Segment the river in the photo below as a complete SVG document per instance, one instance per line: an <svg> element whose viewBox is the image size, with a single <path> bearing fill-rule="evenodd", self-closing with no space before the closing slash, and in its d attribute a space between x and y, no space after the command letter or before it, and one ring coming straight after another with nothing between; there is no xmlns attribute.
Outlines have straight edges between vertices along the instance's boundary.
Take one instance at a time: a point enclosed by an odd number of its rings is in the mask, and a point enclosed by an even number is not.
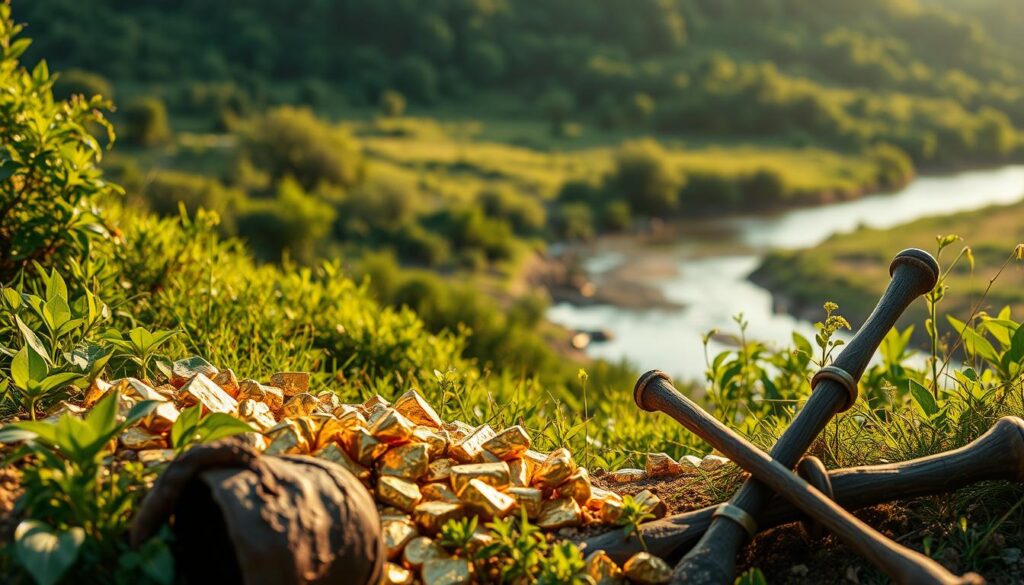
<svg viewBox="0 0 1024 585"><path fill-rule="evenodd" d="M732 316L742 313L748 324L747 337L779 345L788 344L793 330L812 336L813 324L776 311L770 293L747 279L767 251L780 248L800 249L814 246L836 233L849 232L862 225L884 229L927 216L945 215L992 205L1013 203L1024 198L1024 165L1013 165L995 169L917 178L898 192L884 193L824 206L797 209L766 215L733 216L681 226L680 234L670 245L640 246L614 240L596 244L583 261L584 268L599 287L602 274L641 257L663 263L667 269L650 271L644 282L661 290L666 299L681 306L676 309L628 309L606 305L580 306L560 302L549 309L547 316L550 321L575 329L608 329L615 335L612 341L591 344L587 350L589 356L614 360L626 359L642 370L659 368L681 378L700 379L705 369L701 336L713 328L729 334L739 332ZM713 339L709 346L712 355L728 346L722 340ZM823 301L829 295L822 290Z"/></svg>

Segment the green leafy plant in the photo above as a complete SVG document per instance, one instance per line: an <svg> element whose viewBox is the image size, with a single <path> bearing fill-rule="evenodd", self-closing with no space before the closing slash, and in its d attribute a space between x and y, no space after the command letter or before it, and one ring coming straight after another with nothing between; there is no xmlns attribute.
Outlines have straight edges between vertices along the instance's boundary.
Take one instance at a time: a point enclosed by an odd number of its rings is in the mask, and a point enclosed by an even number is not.
<svg viewBox="0 0 1024 585"><path fill-rule="evenodd" d="M638 527L645 521L655 518L645 504L630 495L623 496L622 511L619 519L618 524L623 527L623 535L624 539L628 539L630 535L635 534L640 542L644 550L647 551L647 546Z"/></svg>
<svg viewBox="0 0 1024 585"><path fill-rule="evenodd" d="M478 524L478 518L474 516L471 518L465 518L457 520L450 520L442 526L438 542L440 545L457 554L468 552L470 543L477 528Z"/></svg>
<svg viewBox="0 0 1024 585"><path fill-rule="evenodd" d="M487 524L495 541L479 550L479 557L485 559L498 559L498 578L501 583L515 583L534 580L539 566L544 562L549 545L538 527L529 523L525 511L522 511L518 527L513 518L499 519Z"/></svg>
<svg viewBox="0 0 1024 585"><path fill-rule="evenodd" d="M111 345L121 350L120 357L125 357L138 366L138 373L142 379L148 379L150 362L156 357L158 348L176 335L177 331L162 330L150 331L142 327L136 327L125 333L116 331L108 332L104 339Z"/></svg>
<svg viewBox="0 0 1024 585"><path fill-rule="evenodd" d="M64 266L70 259L87 259L93 239L110 235L100 218L95 204L100 197L120 193L120 188L103 180L99 165L103 148L91 132L97 127L106 131L108 141L113 143L114 133L102 112L111 106L102 96L74 96L68 101L53 100L52 89L54 81L45 61L41 61L30 71L20 65L19 59L31 43L28 39L18 37L24 26L13 22L9 0L0 4L0 84L5 90L0 97L0 142L5 146L0 158L0 282L10 282L34 262Z"/></svg>
<svg viewBox="0 0 1024 585"><path fill-rule="evenodd" d="M840 329L850 330L851 326L845 318L835 312L840 307L836 303L829 301L824 303L825 317L823 321L815 323L816 332L815 341L820 351L820 355L816 363L820 367L827 365L831 360L831 356L834 350L845 343L842 339L835 338L835 333Z"/></svg>
<svg viewBox="0 0 1024 585"><path fill-rule="evenodd" d="M133 405L121 418L119 414L120 396L115 390L98 402L83 420L67 412L55 421L28 421L8 424L0 428L0 443L23 443L6 462L27 459L22 480L25 492L17 505L26 518L18 529L15 544L15 557L21 566L41 584L54 583L71 567L80 554L95 563L116 553L122 545L121 537L127 528L133 506L140 495L142 467L135 463L118 467L106 460L118 435L150 414L158 404L152 400Z"/></svg>
<svg viewBox="0 0 1024 585"><path fill-rule="evenodd" d="M229 414L223 413L209 413L203 417L201 412L202 406L196 405L183 410L172 426L171 431L171 446L176 454L180 454L190 446L207 443L231 436L255 431L249 424Z"/></svg>
<svg viewBox="0 0 1024 585"><path fill-rule="evenodd" d="M585 563L580 550L574 543L563 541L552 545L540 566L540 570L536 582L542 585L554 585L565 584L578 585L591 584L593 581L591 577L585 573Z"/></svg>
<svg viewBox="0 0 1024 585"><path fill-rule="evenodd" d="M110 348L89 341L94 328L108 316L106 306L93 294L87 290L70 302L68 288L63 278L54 270L47 272L37 266L41 296L4 287L0 304L0 330L21 341L21 348L0 348L5 353L11 357L8 380L3 381L8 396L34 420L40 403L47 402L71 384L86 385L101 372L111 355Z"/></svg>

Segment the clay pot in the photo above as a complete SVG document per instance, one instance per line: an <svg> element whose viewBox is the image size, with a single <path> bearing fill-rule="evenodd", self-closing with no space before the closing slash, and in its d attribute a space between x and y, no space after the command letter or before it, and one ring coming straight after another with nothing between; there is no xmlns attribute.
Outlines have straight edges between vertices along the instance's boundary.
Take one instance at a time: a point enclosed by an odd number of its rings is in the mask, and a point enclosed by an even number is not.
<svg viewBox="0 0 1024 585"><path fill-rule="evenodd" d="M170 464L143 501L132 527L131 542L137 548L169 521L175 538L172 545L177 578L184 583L243 583L247 585L338 584L375 584L381 579L386 553L381 539L379 518L372 496L356 478L340 466L325 460L300 456L265 456L240 442L230 439L192 448Z"/></svg>

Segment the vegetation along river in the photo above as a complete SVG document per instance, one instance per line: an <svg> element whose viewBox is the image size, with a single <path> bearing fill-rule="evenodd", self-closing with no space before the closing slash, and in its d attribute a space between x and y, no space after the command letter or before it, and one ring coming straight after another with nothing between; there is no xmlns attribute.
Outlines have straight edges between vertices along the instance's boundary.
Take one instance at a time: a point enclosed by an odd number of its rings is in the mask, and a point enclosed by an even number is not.
<svg viewBox="0 0 1024 585"><path fill-rule="evenodd" d="M927 216L944 215L991 205L1012 203L1024 198L1024 164L939 176L920 177L898 192L880 194L820 207L798 209L767 215L738 216L682 226L670 244L645 245L619 240L601 242L588 252L582 266L599 287L603 275L643 262L645 269L631 270L629 275L659 289L667 300L680 305L676 308L635 309L604 305L580 306L559 302L548 311L548 319L567 327L585 330L606 329L615 335L611 341L592 344L587 351L592 356L616 360L625 358L643 370L657 368L683 378L700 379L705 369L702 335L715 328L723 333L712 338L708 347L712 356L730 343L726 336L740 331L732 316L742 313L748 324L746 337L781 344L787 343L793 330L812 336L813 324L778 311L770 292L747 280L768 250L780 248L797 249L815 246L834 234L851 231L859 226L887 228ZM848 315L855 328L866 315ZM822 302L829 299L829 291L821 290Z"/></svg>

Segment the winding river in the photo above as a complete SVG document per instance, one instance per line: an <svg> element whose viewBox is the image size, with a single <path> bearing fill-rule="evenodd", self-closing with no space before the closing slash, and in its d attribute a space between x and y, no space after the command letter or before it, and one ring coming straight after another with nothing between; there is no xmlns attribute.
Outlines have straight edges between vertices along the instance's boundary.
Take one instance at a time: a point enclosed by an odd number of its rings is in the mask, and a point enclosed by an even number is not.
<svg viewBox="0 0 1024 585"><path fill-rule="evenodd" d="M825 206L797 209L770 215L735 216L681 227L679 237L669 245L649 246L611 241L598 243L584 260L584 268L599 287L603 274L641 258L663 270L640 270L646 284L659 288L667 300L679 304L680 309L629 309L606 305L578 306L562 302L550 308L547 317L552 321L574 329L609 329L615 336L611 341L592 344L587 351L590 356L615 360L626 359L642 370L658 368L682 378L701 379L705 368L701 336L712 328L727 333L739 333L732 316L742 313L748 324L747 337L777 344L788 344L792 330L813 335L813 324L775 311L770 292L746 280L768 250L780 248L795 249L812 247L836 233L848 232L862 225L884 229L926 216L950 214L996 204L1007 204L1024 199L1024 164L988 170L966 172L949 175L920 177L898 192L880 194ZM711 339L712 354L727 347L722 339Z"/></svg>

